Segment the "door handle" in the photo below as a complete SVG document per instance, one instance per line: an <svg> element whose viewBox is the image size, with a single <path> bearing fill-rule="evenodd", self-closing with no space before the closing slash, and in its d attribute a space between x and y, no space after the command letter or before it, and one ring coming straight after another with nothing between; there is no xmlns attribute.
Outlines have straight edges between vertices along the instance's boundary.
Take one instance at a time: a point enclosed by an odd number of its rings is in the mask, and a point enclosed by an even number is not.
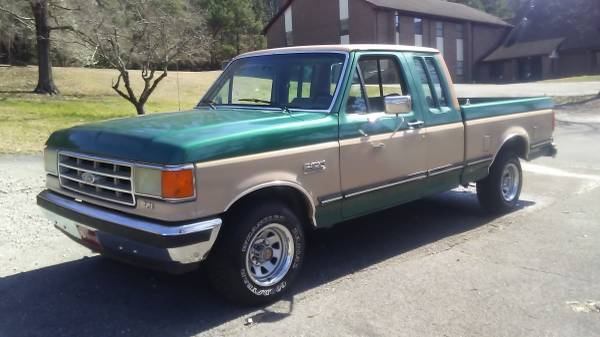
<svg viewBox="0 0 600 337"><path fill-rule="evenodd" d="M424 125L424 121L420 121L420 120L418 121L408 122L407 125L412 129L416 129L420 128Z"/></svg>

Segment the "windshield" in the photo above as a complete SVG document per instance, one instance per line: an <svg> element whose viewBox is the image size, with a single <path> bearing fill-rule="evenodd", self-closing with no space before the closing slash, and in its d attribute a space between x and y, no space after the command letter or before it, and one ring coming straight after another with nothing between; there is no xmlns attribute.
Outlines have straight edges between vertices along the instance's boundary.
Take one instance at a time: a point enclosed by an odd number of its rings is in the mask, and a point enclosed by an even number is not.
<svg viewBox="0 0 600 337"><path fill-rule="evenodd" d="M203 98L200 104L244 106L276 107L284 109L319 110L329 110L337 89L346 57L344 54L328 53L306 53L301 54L288 54L257 56L238 59L231 64Z"/></svg>

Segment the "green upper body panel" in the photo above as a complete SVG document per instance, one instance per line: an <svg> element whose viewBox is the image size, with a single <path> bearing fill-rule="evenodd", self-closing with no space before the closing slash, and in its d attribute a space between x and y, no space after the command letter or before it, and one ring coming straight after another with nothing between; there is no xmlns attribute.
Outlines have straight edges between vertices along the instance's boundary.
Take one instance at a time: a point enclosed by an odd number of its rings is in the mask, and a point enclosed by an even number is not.
<svg viewBox="0 0 600 337"><path fill-rule="evenodd" d="M205 161L317 143L337 139L337 116L323 113L305 113L293 112L289 114L274 110L268 110L218 107L215 111L205 107L189 111L149 115L140 117L112 120L65 129L53 133L47 142L47 146L63 150L110 158L157 164L172 165Z"/></svg>
<svg viewBox="0 0 600 337"><path fill-rule="evenodd" d="M461 109L466 120L470 120L519 113L548 109L552 109L554 105L551 97L530 97L528 98L469 98L470 104L462 104L466 102L467 98L461 98Z"/></svg>

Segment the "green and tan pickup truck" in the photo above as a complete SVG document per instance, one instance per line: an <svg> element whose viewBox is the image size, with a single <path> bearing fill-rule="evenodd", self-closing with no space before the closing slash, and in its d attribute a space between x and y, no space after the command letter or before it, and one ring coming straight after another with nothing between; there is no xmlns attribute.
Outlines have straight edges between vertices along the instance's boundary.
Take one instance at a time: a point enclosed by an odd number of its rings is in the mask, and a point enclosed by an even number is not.
<svg viewBox="0 0 600 337"><path fill-rule="evenodd" d="M337 45L297 47L251 52L234 59L193 110L106 121L57 131L48 139L44 157L48 188L39 194L37 202L65 235L103 255L146 267L176 272L192 270L206 259L208 274L217 290L233 301L254 304L272 302L291 286L304 260L306 232L475 182L482 207L493 212L506 212L516 207L523 181L520 161L557 154L553 142L554 118L551 99L544 97L516 99L477 99L457 98L445 64L437 49L384 45Z"/></svg>

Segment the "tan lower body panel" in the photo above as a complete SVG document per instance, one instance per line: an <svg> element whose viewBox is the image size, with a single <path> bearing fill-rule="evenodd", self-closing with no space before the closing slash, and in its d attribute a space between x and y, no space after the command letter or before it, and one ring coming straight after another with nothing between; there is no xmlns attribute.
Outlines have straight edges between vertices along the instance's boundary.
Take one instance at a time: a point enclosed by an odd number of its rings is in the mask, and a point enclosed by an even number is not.
<svg viewBox="0 0 600 337"><path fill-rule="evenodd" d="M540 110L537 111L470 120L466 122L466 146L465 146L467 162L487 157L493 157L507 140L513 137L521 137L527 141L527 148L533 144L551 139L553 131L552 118L552 110Z"/></svg>
<svg viewBox="0 0 600 337"><path fill-rule="evenodd" d="M196 164L197 205L205 216L222 213L229 209L233 203L246 195L259 189L275 186L288 186L297 190L308 198L311 205L309 212L314 216L315 207L319 203L318 197L340 193L339 168L339 142L329 142L319 144L263 153Z"/></svg>

